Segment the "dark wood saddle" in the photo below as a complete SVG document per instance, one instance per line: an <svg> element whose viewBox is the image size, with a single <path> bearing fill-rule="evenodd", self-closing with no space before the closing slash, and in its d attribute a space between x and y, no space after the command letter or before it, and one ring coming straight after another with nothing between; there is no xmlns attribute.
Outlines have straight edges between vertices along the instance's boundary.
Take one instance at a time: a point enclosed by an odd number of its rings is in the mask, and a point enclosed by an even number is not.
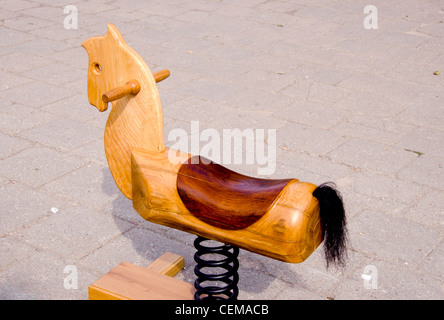
<svg viewBox="0 0 444 320"><path fill-rule="evenodd" d="M273 180L269 179L260 179L243 175L216 164L201 156L193 156L179 168L177 180L177 190L185 206L194 216L211 225L222 229L233 230L243 229L255 222L265 214L281 191L292 179Z"/></svg>

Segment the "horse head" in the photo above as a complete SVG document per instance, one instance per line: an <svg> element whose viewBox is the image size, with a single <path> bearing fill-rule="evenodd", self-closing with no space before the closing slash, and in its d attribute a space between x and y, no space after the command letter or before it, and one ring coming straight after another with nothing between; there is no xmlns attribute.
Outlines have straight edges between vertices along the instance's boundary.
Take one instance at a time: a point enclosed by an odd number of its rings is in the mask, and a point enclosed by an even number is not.
<svg viewBox="0 0 444 320"><path fill-rule="evenodd" d="M90 104L94 105L101 112L107 110L108 104L102 97L104 93L120 85L122 80L119 76L119 72L122 68L120 65L122 61L122 44L126 44L117 28L112 24L108 24L108 30L106 35L93 37L83 42L82 45L86 50L89 56L88 73L88 96Z"/></svg>
<svg viewBox="0 0 444 320"><path fill-rule="evenodd" d="M165 149L164 142L163 119L161 104L156 82L166 78L169 74L169 70L164 70L153 75L145 62L124 40L117 28L110 23L104 36L95 36L81 43L89 55L88 70L88 96L89 102L102 112L108 109L108 103L112 102L112 109L108 116L104 137L105 151L110 169L116 182L120 189L129 199L132 195L131 168L131 154L134 147L150 151L161 152Z"/></svg>

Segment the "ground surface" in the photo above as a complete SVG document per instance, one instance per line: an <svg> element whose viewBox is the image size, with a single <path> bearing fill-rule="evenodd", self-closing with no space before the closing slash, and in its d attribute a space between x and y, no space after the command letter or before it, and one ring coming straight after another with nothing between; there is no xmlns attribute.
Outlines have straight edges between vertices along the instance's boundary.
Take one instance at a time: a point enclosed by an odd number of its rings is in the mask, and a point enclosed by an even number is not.
<svg viewBox="0 0 444 320"><path fill-rule="evenodd" d="M367 19L372 12L364 13L367 1L267 1L263 0L223 1L155 1L1 0L0 8L0 299L87 299L87 287L99 277L124 260L144 267L168 250L185 256L186 268L178 277L193 282L193 236L143 221L132 208L132 203L121 194L110 175L103 149L103 132L107 116L88 104L86 91L87 55L80 43L92 36L105 34L107 22L112 22L119 28L127 42L142 56L153 71L169 68L172 76L159 86L164 113L166 144L170 130L182 128L191 134L191 121L199 121L199 131L212 127L222 134L223 129L276 129L276 170L266 177L294 177L317 184L334 180L342 192L346 205L351 245L348 264L343 270L326 269L321 248L302 264L289 265L243 251L240 255L240 299L443 299L444 157L444 3L440 1L374 1L378 16L377 29L366 29L377 21ZM66 5L74 5L78 15L78 29L66 29L70 7L64 12ZM248 175L257 175L258 163L228 166ZM71 265L77 269L78 289L65 287L67 277L73 273Z"/></svg>

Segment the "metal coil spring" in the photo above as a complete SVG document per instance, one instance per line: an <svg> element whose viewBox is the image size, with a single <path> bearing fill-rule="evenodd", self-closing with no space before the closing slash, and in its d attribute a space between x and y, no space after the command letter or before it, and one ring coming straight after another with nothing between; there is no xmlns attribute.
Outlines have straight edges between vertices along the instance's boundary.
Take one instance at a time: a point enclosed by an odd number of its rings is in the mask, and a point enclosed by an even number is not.
<svg viewBox="0 0 444 320"><path fill-rule="evenodd" d="M239 264L238 260L239 248L225 244L218 246L204 246L202 243L209 240L202 237L197 237L193 244L197 250L193 258L197 264L194 270L194 272L197 277L194 284L196 291L194 297L195 300L236 300L238 295L238 289L237 285L239 280L238 272ZM212 260L204 259L204 255L213 255L222 256L226 258ZM220 270L224 272L215 272Z"/></svg>

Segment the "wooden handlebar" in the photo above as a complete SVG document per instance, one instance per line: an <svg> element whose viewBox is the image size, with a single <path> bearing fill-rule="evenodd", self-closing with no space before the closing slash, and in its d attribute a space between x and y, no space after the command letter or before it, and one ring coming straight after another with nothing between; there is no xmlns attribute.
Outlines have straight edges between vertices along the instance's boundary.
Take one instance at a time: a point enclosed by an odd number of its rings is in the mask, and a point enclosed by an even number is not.
<svg viewBox="0 0 444 320"><path fill-rule="evenodd" d="M106 103L117 100L129 94L136 95L140 90L140 83L136 80L129 80L124 86L118 87L106 92L102 96L103 101ZM166 69L157 72L153 74L154 78L157 83L169 77L170 75L170 71Z"/></svg>
<svg viewBox="0 0 444 320"><path fill-rule="evenodd" d="M136 80L129 80L124 86L118 87L106 92L102 96L103 101L106 103L117 100L129 94L131 94L136 95L140 90L140 85L138 81Z"/></svg>
<svg viewBox="0 0 444 320"><path fill-rule="evenodd" d="M156 82L157 83L169 77L170 75L170 71L167 69L163 70L162 70L155 73L153 75Z"/></svg>

